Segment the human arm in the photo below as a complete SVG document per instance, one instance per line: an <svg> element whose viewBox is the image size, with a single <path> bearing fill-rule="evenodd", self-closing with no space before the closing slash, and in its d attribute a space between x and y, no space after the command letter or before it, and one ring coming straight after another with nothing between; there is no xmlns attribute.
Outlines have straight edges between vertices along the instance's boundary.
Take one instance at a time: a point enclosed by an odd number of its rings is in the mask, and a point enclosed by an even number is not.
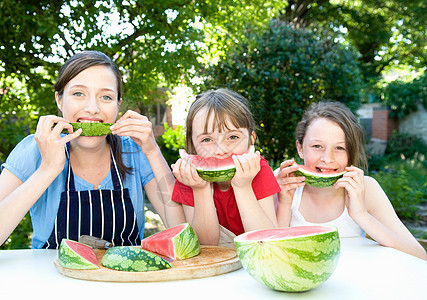
<svg viewBox="0 0 427 300"><path fill-rule="evenodd" d="M40 165L30 177L24 182L20 179L8 169L4 169L0 176L0 245L5 241L28 211L40 197L64 168L65 160L65 153L64 148L67 142L80 135L81 129L74 133L61 137L60 134L63 129L68 129L72 130L72 126L65 119L54 116L43 116L39 120L34 138L41 156L41 161Z"/></svg>
<svg viewBox="0 0 427 300"><path fill-rule="evenodd" d="M412 255L427 260L427 253L400 220L393 208L387 196L376 180L371 177L363 175L363 171L355 167L348 167L347 172L335 185L336 188L343 187L346 191L345 199L347 208L350 216L369 236L383 246L391 247Z"/></svg>
<svg viewBox="0 0 427 300"><path fill-rule="evenodd" d="M281 189L281 191L276 195L278 200L278 206L277 204L276 214L279 227L289 227L290 225L292 213L291 208L292 204L293 196L295 192L296 188L304 186L304 177L297 177L293 174L298 168L298 166L292 166L295 160L287 160L282 162L279 169L276 169L274 172L277 181Z"/></svg>
<svg viewBox="0 0 427 300"><path fill-rule="evenodd" d="M143 187L146 192L149 199L156 211L160 216L166 227L172 227L185 221L184 214L181 204L172 201L171 198L175 179L155 140L152 128L152 124L147 117L143 116L136 112L129 110L111 127L112 133L121 136L129 136L140 148L147 158L156 179L152 180Z"/></svg>
<svg viewBox="0 0 427 300"><path fill-rule="evenodd" d="M245 231L273 228L277 228L277 221L274 207L273 196L268 196L258 200L255 195L252 185L252 181L261 169L260 162L261 158L258 151L254 153L246 153L242 155L233 155L233 160L236 166L236 173L231 181L242 222Z"/></svg>
<svg viewBox="0 0 427 300"><path fill-rule="evenodd" d="M179 160L173 165L173 173L179 182L191 188L193 194L194 206L187 205L183 205L186 220L191 224L197 235L201 244L210 245L218 245L220 236L220 227L215 205L213 198L213 188L212 184L204 180L198 176L197 172L191 163L192 157L187 157Z"/></svg>

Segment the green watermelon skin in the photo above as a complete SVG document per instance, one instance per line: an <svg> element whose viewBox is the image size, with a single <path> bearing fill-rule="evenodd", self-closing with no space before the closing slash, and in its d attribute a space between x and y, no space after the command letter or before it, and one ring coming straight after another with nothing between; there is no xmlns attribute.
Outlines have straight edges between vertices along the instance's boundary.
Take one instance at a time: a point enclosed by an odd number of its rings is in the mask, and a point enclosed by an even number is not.
<svg viewBox="0 0 427 300"><path fill-rule="evenodd" d="M76 123L70 123L73 127L74 132L79 129L82 128L82 132L80 136L98 136L107 135L111 133L110 127L114 124L110 123L94 123L78 122Z"/></svg>
<svg viewBox="0 0 427 300"><path fill-rule="evenodd" d="M295 176L304 176L305 178L305 184L315 187L328 187L333 185L339 179L343 177L344 172L338 173L337 172L335 176L328 175L326 176L322 176L322 173L318 172L316 173L312 172L308 172L300 168L296 171L294 171Z"/></svg>
<svg viewBox="0 0 427 300"><path fill-rule="evenodd" d="M195 167L198 174L203 180L210 182L222 182L231 180L235 175L236 171L236 167L233 160L232 154L226 158L220 159L213 157L203 157L196 155L189 155L193 157L192 163ZM184 149L180 149L179 152L181 159L188 155ZM252 153L256 150L253 145L251 145L246 153Z"/></svg>
<svg viewBox="0 0 427 300"><path fill-rule="evenodd" d="M200 177L206 181L213 182L222 182L231 180L234 176L236 171L235 167L225 170L211 171L207 170L199 169L196 168L197 172Z"/></svg>
<svg viewBox="0 0 427 300"><path fill-rule="evenodd" d="M173 266L170 263L158 256L143 249L139 247L133 246L118 246L107 249L101 261L101 265L107 268L119 271L136 272L154 271L159 270L170 268Z"/></svg>
<svg viewBox="0 0 427 300"><path fill-rule="evenodd" d="M303 292L314 288L325 282L332 274L336 268L340 254L340 242L337 229L331 231L311 236L297 236L280 240L262 240L246 241L238 238L246 234L243 234L235 238L236 251L244 269L259 282L270 288L280 291L293 292ZM272 231L281 229L282 228L270 230Z"/></svg>
<svg viewBox="0 0 427 300"><path fill-rule="evenodd" d="M59 249L58 254L58 262L62 267L70 269L98 269L99 267L97 262L97 258L95 253L91 247L82 243L66 239L62 239ZM75 248L76 250L71 249Z"/></svg>
<svg viewBox="0 0 427 300"><path fill-rule="evenodd" d="M198 238L192 227L191 227L189 223L185 223L173 227L152 235L146 238L141 241L141 246L145 249L173 259L179 259L181 260L191 258L200 254L200 246Z"/></svg>

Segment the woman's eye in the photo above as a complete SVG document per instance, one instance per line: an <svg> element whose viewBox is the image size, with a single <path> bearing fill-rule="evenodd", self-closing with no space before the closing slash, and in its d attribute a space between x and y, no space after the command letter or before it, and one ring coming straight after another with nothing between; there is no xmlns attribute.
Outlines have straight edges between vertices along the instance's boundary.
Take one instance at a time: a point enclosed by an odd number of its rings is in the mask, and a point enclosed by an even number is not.
<svg viewBox="0 0 427 300"><path fill-rule="evenodd" d="M75 92L74 91L73 96L79 97L83 96L83 93L81 92Z"/></svg>
<svg viewBox="0 0 427 300"><path fill-rule="evenodd" d="M103 98L101 99L108 101L114 100L113 99L111 96L105 95L101 97Z"/></svg>
<svg viewBox="0 0 427 300"><path fill-rule="evenodd" d="M321 147L321 145L313 145L312 147L316 149L320 149Z"/></svg>
<svg viewBox="0 0 427 300"><path fill-rule="evenodd" d="M209 138L205 138L201 140L202 143L206 143L211 141L211 139Z"/></svg>
<svg viewBox="0 0 427 300"><path fill-rule="evenodd" d="M228 138L231 140L235 140L239 139L239 136L235 135L233 135Z"/></svg>
<svg viewBox="0 0 427 300"><path fill-rule="evenodd" d="M336 148L341 151L345 151L346 149L344 147L340 146Z"/></svg>

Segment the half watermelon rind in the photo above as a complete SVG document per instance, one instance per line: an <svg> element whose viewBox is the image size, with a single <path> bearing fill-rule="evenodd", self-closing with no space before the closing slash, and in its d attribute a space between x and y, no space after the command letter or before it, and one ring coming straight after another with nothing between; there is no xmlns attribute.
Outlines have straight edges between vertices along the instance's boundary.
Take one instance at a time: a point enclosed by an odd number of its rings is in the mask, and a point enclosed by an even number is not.
<svg viewBox="0 0 427 300"><path fill-rule="evenodd" d="M107 249L101 261L101 265L107 268L119 271L136 272L140 272L153 271L171 268L172 266L169 262L158 256L137 246L118 246Z"/></svg>
<svg viewBox="0 0 427 300"><path fill-rule="evenodd" d="M335 270L340 256L340 242L336 226L300 226L302 227L278 228L248 232L238 236L234 240L238 256L244 269L255 279L266 286L275 290L291 292L300 292L310 290L324 283L332 274Z"/></svg>

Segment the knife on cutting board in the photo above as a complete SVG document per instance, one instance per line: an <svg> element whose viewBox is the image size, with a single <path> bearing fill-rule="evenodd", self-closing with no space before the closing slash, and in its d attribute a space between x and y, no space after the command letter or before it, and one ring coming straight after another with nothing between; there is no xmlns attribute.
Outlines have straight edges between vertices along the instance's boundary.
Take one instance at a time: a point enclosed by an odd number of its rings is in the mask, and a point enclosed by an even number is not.
<svg viewBox="0 0 427 300"><path fill-rule="evenodd" d="M97 237L86 235L81 235L79 238L79 242L82 243L83 243L96 249L107 249L113 246L113 244L112 243Z"/></svg>

